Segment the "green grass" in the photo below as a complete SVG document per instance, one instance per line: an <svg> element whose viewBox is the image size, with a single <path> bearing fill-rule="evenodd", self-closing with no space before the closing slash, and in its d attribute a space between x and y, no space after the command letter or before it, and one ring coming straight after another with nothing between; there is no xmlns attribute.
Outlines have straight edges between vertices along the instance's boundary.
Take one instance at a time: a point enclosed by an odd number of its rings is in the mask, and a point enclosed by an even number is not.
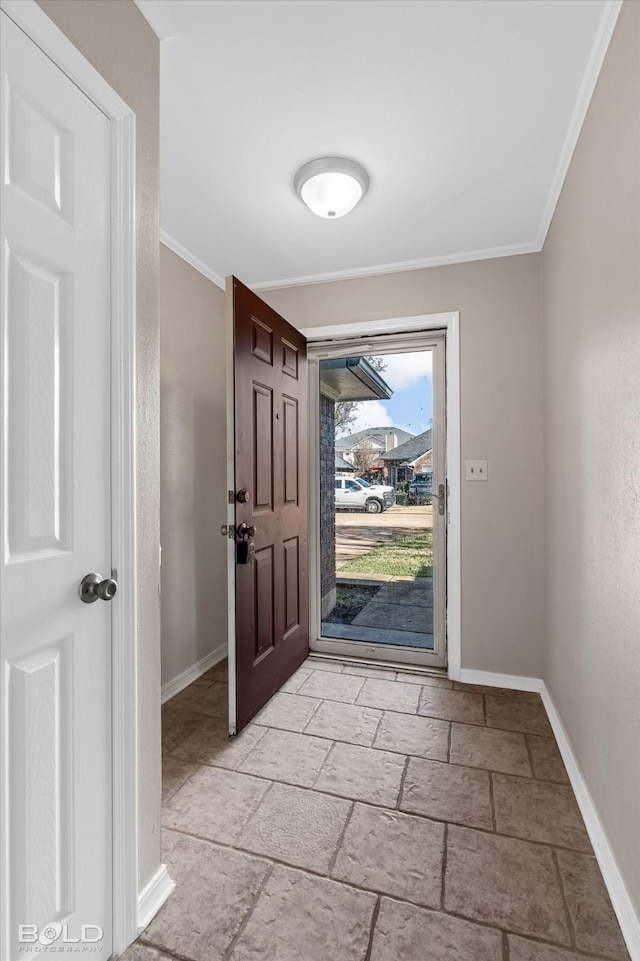
<svg viewBox="0 0 640 961"><path fill-rule="evenodd" d="M433 534L424 532L412 532L392 539L361 556L348 561L339 568L340 573L352 572L370 574L383 574L399 576L433 577Z"/></svg>

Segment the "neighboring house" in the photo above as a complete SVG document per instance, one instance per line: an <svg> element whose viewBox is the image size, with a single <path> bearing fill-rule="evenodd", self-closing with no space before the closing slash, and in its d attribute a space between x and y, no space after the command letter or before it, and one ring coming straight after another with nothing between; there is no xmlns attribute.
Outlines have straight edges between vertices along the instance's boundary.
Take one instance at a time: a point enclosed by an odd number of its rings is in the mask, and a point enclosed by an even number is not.
<svg viewBox="0 0 640 961"><path fill-rule="evenodd" d="M406 431L396 427L373 427L339 438L335 441L336 454L342 457L350 463L355 465L358 460L366 461L366 470L374 470L385 467L383 455L410 440L414 436Z"/></svg>
<svg viewBox="0 0 640 961"><path fill-rule="evenodd" d="M424 471L433 466L432 459L432 428L414 437L394 448L382 454L381 459L388 471L389 483L395 486L402 481L409 480L417 473Z"/></svg>
<svg viewBox="0 0 640 961"><path fill-rule="evenodd" d="M335 455L335 468L336 472L348 472L353 473L355 472L355 468L352 464L347 461L336 452Z"/></svg>

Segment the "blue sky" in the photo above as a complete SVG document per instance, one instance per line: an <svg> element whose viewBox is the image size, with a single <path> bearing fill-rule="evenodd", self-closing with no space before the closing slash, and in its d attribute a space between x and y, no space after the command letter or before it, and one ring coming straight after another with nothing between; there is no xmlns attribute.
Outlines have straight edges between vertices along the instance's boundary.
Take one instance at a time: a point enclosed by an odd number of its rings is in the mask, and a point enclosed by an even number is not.
<svg viewBox="0 0 640 961"><path fill-rule="evenodd" d="M364 402L359 406L357 423L349 427L349 434L368 427L397 426L414 434L418 434L429 428L432 415L432 353L428 351L385 355L383 359L388 368L380 373L383 378L395 392L389 401L372 401Z"/></svg>

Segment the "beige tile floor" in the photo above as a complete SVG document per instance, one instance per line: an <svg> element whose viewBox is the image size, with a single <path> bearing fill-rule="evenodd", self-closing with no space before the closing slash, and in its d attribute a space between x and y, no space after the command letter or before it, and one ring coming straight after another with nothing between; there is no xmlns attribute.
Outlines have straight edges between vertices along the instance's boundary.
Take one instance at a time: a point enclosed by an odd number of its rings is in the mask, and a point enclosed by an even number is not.
<svg viewBox="0 0 640 961"><path fill-rule="evenodd" d="M193 961L590 961L627 961L628 955L539 696L451 683L447 681L310 659L238 738L226 737L226 665L219 665L164 707L163 854L178 888L126 956L128 961L156 961L166 956Z"/></svg>

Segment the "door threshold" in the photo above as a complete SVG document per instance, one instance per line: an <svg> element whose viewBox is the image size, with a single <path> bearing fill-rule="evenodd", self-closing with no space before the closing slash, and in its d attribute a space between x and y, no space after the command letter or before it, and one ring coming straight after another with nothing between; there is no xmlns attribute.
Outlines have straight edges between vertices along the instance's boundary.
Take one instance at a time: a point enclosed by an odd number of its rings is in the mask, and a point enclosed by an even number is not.
<svg viewBox="0 0 640 961"><path fill-rule="evenodd" d="M356 663L367 663L397 666L398 669L410 672L433 669L446 669L446 653L437 654L427 649L396 644L363 642L350 639L319 636L311 646L311 650L318 655L328 657L345 658Z"/></svg>
<svg viewBox="0 0 640 961"><path fill-rule="evenodd" d="M378 659L372 660L368 658L351 655L342 655L317 651L309 651L309 660L314 659L355 666L394 670L400 673L429 676L448 680L447 670L443 668L409 664L405 662Z"/></svg>

